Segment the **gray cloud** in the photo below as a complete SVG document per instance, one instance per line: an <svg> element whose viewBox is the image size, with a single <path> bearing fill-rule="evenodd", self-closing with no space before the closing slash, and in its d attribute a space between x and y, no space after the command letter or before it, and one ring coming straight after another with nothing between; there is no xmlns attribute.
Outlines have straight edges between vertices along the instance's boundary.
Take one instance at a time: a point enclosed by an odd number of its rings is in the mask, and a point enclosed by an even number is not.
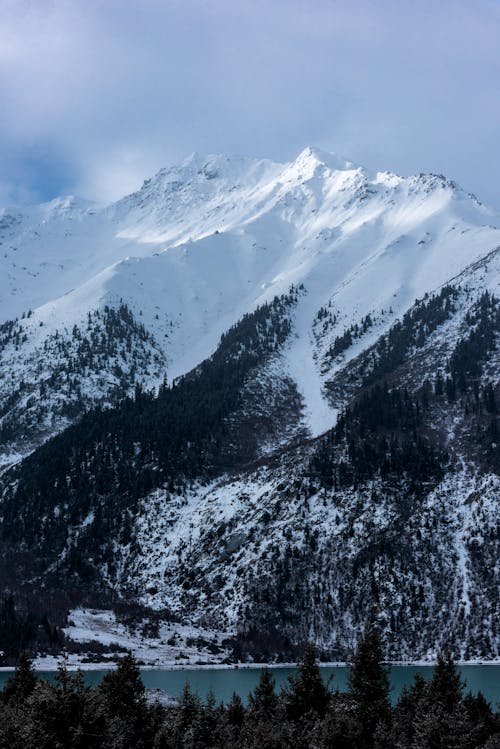
<svg viewBox="0 0 500 749"><path fill-rule="evenodd" d="M292 158L306 143L342 153L372 168L386 168L403 173L428 170L447 173L487 202L500 206L498 134L500 130L500 7L498 2L449 0L415 2L324 0L164 0L0 0L0 201L17 200L70 191L104 200L114 198L136 187L145 176L194 150L206 152L226 151L282 159Z"/></svg>

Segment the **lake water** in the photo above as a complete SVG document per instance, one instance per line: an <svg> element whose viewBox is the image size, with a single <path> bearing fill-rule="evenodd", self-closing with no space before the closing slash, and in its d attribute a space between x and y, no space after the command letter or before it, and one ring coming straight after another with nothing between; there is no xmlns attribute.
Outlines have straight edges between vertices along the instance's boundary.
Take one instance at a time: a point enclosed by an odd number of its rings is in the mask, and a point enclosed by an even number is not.
<svg viewBox="0 0 500 749"><path fill-rule="evenodd" d="M245 701L250 691L255 687L259 679L261 668L232 668L228 669L193 669L173 670L161 669L140 671L146 688L159 688L173 696L179 696L186 681L203 699L211 689L218 700L227 702L235 690ZM500 709L500 665L475 665L458 667L463 679L466 683L466 689L476 693L480 690L496 709ZM431 677L433 668L429 666L393 666L390 672L393 700L397 699L403 687L411 683L416 672L420 672L427 679ZM321 670L324 680L330 683L330 688L344 690L347 686L347 669L343 667L323 667ZM278 689L287 684L289 674L296 673L296 669L289 667L271 669ZM85 680L87 684L98 684L106 671L86 671ZM12 673L0 672L0 689ZM50 680L54 679L54 672L39 672L39 676Z"/></svg>

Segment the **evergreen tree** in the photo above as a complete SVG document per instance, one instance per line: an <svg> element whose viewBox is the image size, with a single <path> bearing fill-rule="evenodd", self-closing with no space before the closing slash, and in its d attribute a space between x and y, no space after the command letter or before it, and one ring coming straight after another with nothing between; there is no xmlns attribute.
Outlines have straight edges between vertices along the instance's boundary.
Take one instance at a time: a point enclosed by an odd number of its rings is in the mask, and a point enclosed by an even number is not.
<svg viewBox="0 0 500 749"><path fill-rule="evenodd" d="M100 691L106 711L110 718L108 731L110 746L114 749L125 749L129 746L139 749L146 747L149 727L149 716L145 696L145 688L140 676L140 671L137 663L132 653L128 654L119 660L116 670L108 672L104 677L100 685Z"/></svg>
<svg viewBox="0 0 500 749"><path fill-rule="evenodd" d="M404 687L399 698L394 714L393 723L393 732L400 742L409 747L411 746L414 738L416 716L426 701L428 689L428 683L418 671L414 676L413 684L409 687Z"/></svg>
<svg viewBox="0 0 500 749"><path fill-rule="evenodd" d="M227 720L230 725L240 728L243 724L245 717L245 709L240 696L234 692L233 693L231 699L227 707Z"/></svg>
<svg viewBox="0 0 500 749"><path fill-rule="evenodd" d="M429 687L428 696L430 702L439 704L448 712L452 712L455 707L460 703L463 695L464 684L459 673L451 652L445 654L439 653L437 661Z"/></svg>
<svg viewBox="0 0 500 749"><path fill-rule="evenodd" d="M145 704L145 688L140 675L140 671L137 662L131 652L119 660L116 670L109 671L104 677L100 686L101 692L111 714L126 718L138 710L142 709Z"/></svg>
<svg viewBox="0 0 500 749"><path fill-rule="evenodd" d="M490 703L489 704L480 690L476 695L468 693L464 699L463 704L466 711L469 723L474 726L475 739L478 746L484 744L490 736L497 734L500 740L500 716L493 714Z"/></svg>
<svg viewBox="0 0 500 749"><path fill-rule="evenodd" d="M360 721L362 746L371 747L373 743L374 734L378 723L388 723L390 718L389 683L388 669L382 663L383 659L382 646L378 630L372 626L366 626L364 632L357 642L357 647L350 664L348 677L349 693L355 703L358 720Z"/></svg>
<svg viewBox="0 0 500 749"><path fill-rule="evenodd" d="M284 700L285 698L287 716L294 721L301 720L307 713L312 712L323 718L330 698L330 694L321 676L320 670L316 660L316 650L312 644L307 644L299 664L298 675L289 677L290 687L285 691Z"/></svg>
<svg viewBox="0 0 500 749"><path fill-rule="evenodd" d="M200 700L197 694L193 693L188 683L186 682L183 688L180 699L176 717L175 726L176 733L181 736L183 736L190 726L196 719L201 709L201 705Z"/></svg>
<svg viewBox="0 0 500 749"><path fill-rule="evenodd" d="M35 673L32 662L25 652L20 654L14 675L7 683L2 693L2 698L4 702L18 705L24 704L28 698L33 692L37 683L37 679Z"/></svg>
<svg viewBox="0 0 500 749"><path fill-rule="evenodd" d="M278 708L279 701L275 689L275 681L268 668L264 668L261 673L259 681L253 692L249 696L249 716L254 720L268 719L274 716Z"/></svg>

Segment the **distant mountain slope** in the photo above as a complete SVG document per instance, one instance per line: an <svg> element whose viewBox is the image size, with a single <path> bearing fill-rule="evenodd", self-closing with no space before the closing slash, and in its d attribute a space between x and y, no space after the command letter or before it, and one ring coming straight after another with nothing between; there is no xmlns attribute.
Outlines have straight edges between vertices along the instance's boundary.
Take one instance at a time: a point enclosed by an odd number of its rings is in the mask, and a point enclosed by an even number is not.
<svg viewBox="0 0 500 749"><path fill-rule="evenodd" d="M194 157L147 180L140 191L110 206L96 207L69 198L23 212L4 212L0 227L6 272L0 281L0 306L7 318L0 326L1 555L17 585L42 585L64 591L78 602L97 592L104 602L117 595L205 626L237 633L240 649L258 656L263 641L274 654L311 637L335 658L343 657L367 617L376 617L385 633L390 658L428 657L447 644L466 658L499 656L497 569L499 553L500 235L494 214L444 176L375 174L328 154L307 148L291 165L222 156Z"/></svg>

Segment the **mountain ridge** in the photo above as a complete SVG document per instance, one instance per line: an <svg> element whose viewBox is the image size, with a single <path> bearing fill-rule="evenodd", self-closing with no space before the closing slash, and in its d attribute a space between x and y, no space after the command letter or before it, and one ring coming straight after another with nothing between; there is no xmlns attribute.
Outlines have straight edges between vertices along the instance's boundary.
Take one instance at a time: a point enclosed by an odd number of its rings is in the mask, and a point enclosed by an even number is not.
<svg viewBox="0 0 500 749"><path fill-rule="evenodd" d="M162 170L139 191L101 210L82 209L71 200L53 201L49 213L37 227L26 227L3 255L8 271L4 278L3 309L12 309L23 279L27 276L34 289L26 288L19 316L31 308L30 339L41 342L65 323L80 325L88 312L125 301L145 325L163 351L170 381L189 370L216 349L219 336L248 311L287 290L292 283L305 283L321 304L304 311L302 342L306 343L316 309L339 297L347 319L361 316L352 297L367 297L365 314L378 307L391 307L400 315L415 298L445 282L453 270L460 272L470 259L500 243L500 232L484 225L485 211L449 181L435 176L401 178L380 173L371 184L361 168L342 161L345 170L330 169L322 152L306 147L294 162L283 166L269 161L197 156L167 171ZM368 277L372 267L394 277L393 287L382 300L374 297ZM309 384L317 379L313 368L301 386L316 412L325 400ZM39 258L41 245L56 248L37 265L20 265L17 259L35 249ZM182 188L163 190L164 175L177 176L179 171L188 172ZM241 209L232 196L234 172L242 172L249 176L239 188L238 201L251 201ZM417 277L430 259L432 280ZM158 221L174 226L167 241ZM223 167L229 170L231 180L212 175ZM39 298L41 284L50 279L44 301ZM458 207L465 217L458 219L447 212ZM289 358L292 369L301 354ZM445 257L440 258L434 248L437 244ZM460 241L462 232L468 233L467 242ZM209 180L203 170L208 163L210 175ZM475 226L467 222L473 214Z"/></svg>
<svg viewBox="0 0 500 749"><path fill-rule="evenodd" d="M3 213L0 229L6 273L0 291L0 311L19 306L18 319L4 319L0 326L1 554L7 554L14 539L19 548L17 578L77 591L76 603L86 602L93 585L105 606L117 596L157 611L167 608L193 625L232 632L248 657L257 657L255 640L279 643L283 633L291 647L310 637L334 658L343 658L365 618L375 616L386 636L390 659L425 657L447 643L462 656L499 657L493 566L498 545L498 454L500 234L494 213L441 174L401 177L385 172L371 173L338 157L307 148L290 164L215 155L193 157L148 179L139 191L101 209L66 198L33 210L33 221ZM446 625L443 606L455 612L456 621ZM403 529L406 547L398 540L397 528Z"/></svg>

